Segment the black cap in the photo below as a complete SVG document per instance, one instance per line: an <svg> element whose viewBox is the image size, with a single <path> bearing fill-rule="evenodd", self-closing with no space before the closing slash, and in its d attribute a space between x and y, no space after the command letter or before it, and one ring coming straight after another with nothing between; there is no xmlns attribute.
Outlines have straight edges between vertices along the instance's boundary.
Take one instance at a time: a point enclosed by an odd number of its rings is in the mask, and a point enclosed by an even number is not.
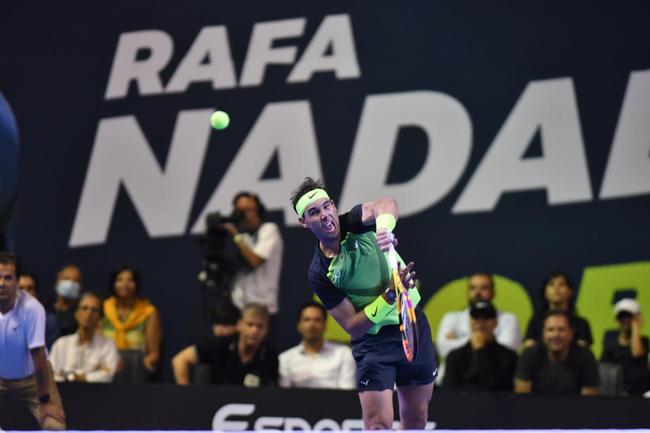
<svg viewBox="0 0 650 433"><path fill-rule="evenodd" d="M494 306L488 301L477 301L470 306L470 316L475 319L495 319L497 316L497 312Z"/></svg>

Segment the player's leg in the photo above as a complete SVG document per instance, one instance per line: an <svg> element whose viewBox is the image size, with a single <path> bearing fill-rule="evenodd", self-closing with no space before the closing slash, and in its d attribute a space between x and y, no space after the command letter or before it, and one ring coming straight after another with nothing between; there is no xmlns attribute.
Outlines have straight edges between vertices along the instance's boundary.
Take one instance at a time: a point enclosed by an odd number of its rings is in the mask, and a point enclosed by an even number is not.
<svg viewBox="0 0 650 433"><path fill-rule="evenodd" d="M359 396L361 404L363 421L365 430L391 430L394 417L392 399L392 389L386 389L381 391L368 391L360 392Z"/></svg>
<svg viewBox="0 0 650 433"><path fill-rule="evenodd" d="M400 422L400 430L421 430L425 428L428 417L428 408L434 385L431 383L424 385L417 385L400 387L397 391L399 404Z"/></svg>

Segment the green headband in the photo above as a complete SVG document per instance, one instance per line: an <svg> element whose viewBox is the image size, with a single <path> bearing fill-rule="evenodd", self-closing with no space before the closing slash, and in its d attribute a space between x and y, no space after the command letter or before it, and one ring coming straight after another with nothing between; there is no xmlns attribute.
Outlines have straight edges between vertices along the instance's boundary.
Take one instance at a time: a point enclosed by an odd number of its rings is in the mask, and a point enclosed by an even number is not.
<svg viewBox="0 0 650 433"><path fill-rule="evenodd" d="M329 196L325 190L320 188L316 188L305 193L298 201L295 207L295 211L296 211L299 217L303 217L304 212L307 207L317 200L323 198L329 199Z"/></svg>

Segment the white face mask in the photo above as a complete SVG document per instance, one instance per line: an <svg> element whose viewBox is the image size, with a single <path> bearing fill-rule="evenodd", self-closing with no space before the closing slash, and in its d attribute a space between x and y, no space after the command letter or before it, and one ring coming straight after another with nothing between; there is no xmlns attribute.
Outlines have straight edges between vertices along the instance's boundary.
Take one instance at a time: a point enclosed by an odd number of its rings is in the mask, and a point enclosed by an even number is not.
<svg viewBox="0 0 650 433"><path fill-rule="evenodd" d="M75 281L71 280L60 280L56 286L56 290L57 294L64 298L69 299L78 299L80 295L81 288L79 283Z"/></svg>

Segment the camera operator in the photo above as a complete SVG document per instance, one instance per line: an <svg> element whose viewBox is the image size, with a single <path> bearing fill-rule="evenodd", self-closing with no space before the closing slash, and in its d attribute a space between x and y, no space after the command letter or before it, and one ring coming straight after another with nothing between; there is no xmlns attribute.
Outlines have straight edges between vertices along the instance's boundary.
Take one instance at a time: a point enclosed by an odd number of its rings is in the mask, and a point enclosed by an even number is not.
<svg viewBox="0 0 650 433"><path fill-rule="evenodd" d="M249 192L240 192L233 199L234 211L242 216L238 224L227 223L221 225L230 235L243 259L243 265L237 272L233 280L232 299L233 303L242 310L246 304L257 303L266 306L271 314L269 337L274 338L275 320L278 310L278 301L280 272L282 263L283 243L278 226L274 223L264 221L265 209L258 196Z"/></svg>

